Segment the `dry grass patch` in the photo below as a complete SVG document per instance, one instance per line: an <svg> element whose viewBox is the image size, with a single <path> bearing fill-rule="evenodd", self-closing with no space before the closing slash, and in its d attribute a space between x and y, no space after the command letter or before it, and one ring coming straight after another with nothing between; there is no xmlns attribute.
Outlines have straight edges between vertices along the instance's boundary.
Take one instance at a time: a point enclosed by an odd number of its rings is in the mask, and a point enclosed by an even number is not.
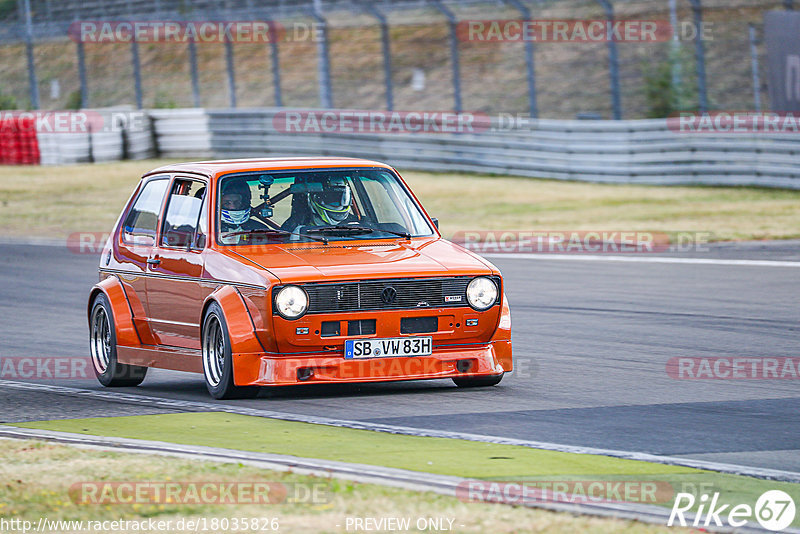
<svg viewBox="0 0 800 534"><path fill-rule="evenodd" d="M682 187L615 185L462 174L444 174L411 171L402 173L430 214L440 219L443 233L447 237L460 230L498 230L555 231L578 230L676 232L686 231L712 232L717 240L780 239L800 237L800 191L777 190L737 187ZM73 232L109 232L142 173L168 162L150 160L52 167L0 167L0 235L63 238Z"/></svg>
<svg viewBox="0 0 800 534"><path fill-rule="evenodd" d="M655 533L675 530L634 522L558 514L539 510L475 503L466 503L444 496L327 479L332 495L330 502L322 504L238 505L216 505L210 506L159 504L86 505L73 502L68 493L69 487L76 482L99 481L239 481L295 483L319 483L322 479L263 470L248 466L194 461L165 457L91 450L33 441L3 440L0 450L0 517L26 519L36 522L42 515L51 520L79 520L90 521L155 518L176 520L180 518L212 518L279 517L280 532L345 532L346 517L410 517L414 523L418 517L453 518L456 532L491 532L504 533L527 532L596 532Z"/></svg>

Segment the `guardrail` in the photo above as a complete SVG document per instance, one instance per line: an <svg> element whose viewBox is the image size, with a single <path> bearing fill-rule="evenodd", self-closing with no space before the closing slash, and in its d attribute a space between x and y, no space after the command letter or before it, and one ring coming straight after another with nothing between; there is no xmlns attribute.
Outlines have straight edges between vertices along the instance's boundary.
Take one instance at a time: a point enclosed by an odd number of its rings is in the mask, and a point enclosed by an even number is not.
<svg viewBox="0 0 800 534"><path fill-rule="evenodd" d="M128 157L144 157L153 151L166 158L213 157L217 158L285 156L351 156L380 160L402 169L454 172L472 172L611 183L741 185L800 189L800 133L681 133L670 129L666 120L601 121L561 120L531 120L523 130L506 128L507 119L489 118L485 130L468 133L369 133L338 132L288 133L281 129L275 117L287 112L286 108L213 110L189 109L148 111L152 132L128 132ZM118 159L122 154L121 136L93 134L91 150L95 160ZM60 133L57 140L60 163L88 160L87 139L79 136L68 142ZM42 149L42 163L52 163L48 150ZM47 139L40 134L40 143Z"/></svg>
<svg viewBox="0 0 800 534"><path fill-rule="evenodd" d="M85 112L67 112L76 115L84 113L92 116L91 125L99 130L94 132L90 127L86 132L84 127L73 130L68 127L60 131L39 127L36 134L40 155L40 164L45 165L59 165L89 162L102 162L126 159L145 159L155 156L155 149L152 124L147 114L143 114L141 122L135 126L114 120L113 115L125 115L126 111L118 109L106 109L102 110L89 110Z"/></svg>

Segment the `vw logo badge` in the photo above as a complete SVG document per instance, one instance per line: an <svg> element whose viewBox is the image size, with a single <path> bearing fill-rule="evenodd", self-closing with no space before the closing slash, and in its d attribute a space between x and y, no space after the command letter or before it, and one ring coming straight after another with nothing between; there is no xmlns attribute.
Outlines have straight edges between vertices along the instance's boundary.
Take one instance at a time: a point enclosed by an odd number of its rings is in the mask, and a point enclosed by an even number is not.
<svg viewBox="0 0 800 534"><path fill-rule="evenodd" d="M392 286L388 286L383 289L381 296L381 300L386 304L390 304L394 303L397 297L397 292Z"/></svg>

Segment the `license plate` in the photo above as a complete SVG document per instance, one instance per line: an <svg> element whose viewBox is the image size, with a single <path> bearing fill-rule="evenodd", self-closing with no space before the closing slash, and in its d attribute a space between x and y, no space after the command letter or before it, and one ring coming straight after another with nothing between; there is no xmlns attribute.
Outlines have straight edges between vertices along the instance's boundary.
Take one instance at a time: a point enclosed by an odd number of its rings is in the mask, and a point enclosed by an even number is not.
<svg viewBox="0 0 800 534"><path fill-rule="evenodd" d="M345 340L344 359L357 359L391 357L425 356L432 354L432 336L422 337L388 338L384 339L355 339Z"/></svg>

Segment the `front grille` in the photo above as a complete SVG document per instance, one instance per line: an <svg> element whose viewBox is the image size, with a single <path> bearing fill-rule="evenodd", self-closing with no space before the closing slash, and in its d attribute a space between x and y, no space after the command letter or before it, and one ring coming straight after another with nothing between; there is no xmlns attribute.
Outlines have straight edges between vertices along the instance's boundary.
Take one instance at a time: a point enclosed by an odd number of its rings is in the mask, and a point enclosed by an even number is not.
<svg viewBox="0 0 800 534"><path fill-rule="evenodd" d="M467 307L466 288L472 277L451 277L449 278L428 278L406 279L374 280L334 283L314 283L302 285L309 297L308 313L324 313L375 310L456 307ZM497 303L499 303L502 290L499 277L493 277L499 288ZM274 296L280 288L276 286L273 290ZM278 313L274 307L273 312Z"/></svg>

